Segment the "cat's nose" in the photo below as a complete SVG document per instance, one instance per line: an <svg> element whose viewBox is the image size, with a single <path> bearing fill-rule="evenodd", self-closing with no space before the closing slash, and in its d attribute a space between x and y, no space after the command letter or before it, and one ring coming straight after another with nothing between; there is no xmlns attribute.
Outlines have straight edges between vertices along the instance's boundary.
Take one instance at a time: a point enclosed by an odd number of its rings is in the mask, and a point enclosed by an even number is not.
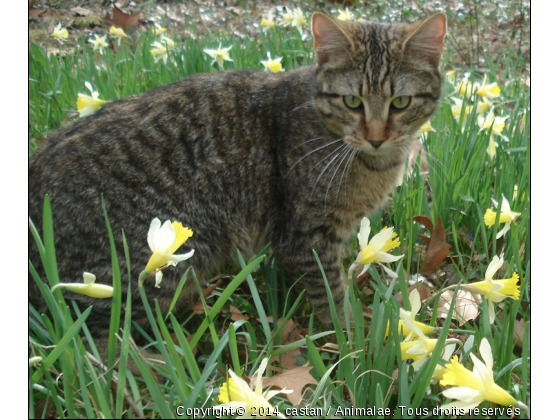
<svg viewBox="0 0 560 420"><path fill-rule="evenodd" d="M384 140L368 140L368 141L374 148L378 149L384 142Z"/></svg>

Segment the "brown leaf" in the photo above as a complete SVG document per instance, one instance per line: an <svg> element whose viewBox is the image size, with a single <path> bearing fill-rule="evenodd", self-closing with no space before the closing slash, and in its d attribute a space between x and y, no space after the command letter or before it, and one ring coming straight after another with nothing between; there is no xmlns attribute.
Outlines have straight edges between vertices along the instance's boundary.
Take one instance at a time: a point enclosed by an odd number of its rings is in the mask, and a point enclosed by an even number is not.
<svg viewBox="0 0 560 420"><path fill-rule="evenodd" d="M516 346L516 347L521 348L523 347L523 342L525 334L526 328L526 321L523 319L516 319L514 322L514 342Z"/></svg>
<svg viewBox="0 0 560 420"><path fill-rule="evenodd" d="M244 314L236 307L232 305L230 305L229 311L227 311L224 309L220 310L223 312L231 312L231 320L233 321L244 320L248 320L249 318L250 317Z"/></svg>
<svg viewBox="0 0 560 420"><path fill-rule="evenodd" d="M303 339L302 331L300 326L295 324L293 320L289 319L285 324L282 331L282 345L286 345L297 341ZM301 348L297 348L290 351L273 357L271 361L276 362L284 369L296 368L298 365L298 361L297 356L301 356ZM278 325L281 325L282 319L278 320Z"/></svg>
<svg viewBox="0 0 560 420"><path fill-rule="evenodd" d="M287 370L281 373L271 377L267 377L262 380L263 387L275 386L281 389L286 389L294 391L286 395L288 399L293 406L297 406L303 398L303 390L306 385L317 385L318 383L314 377L310 373L311 367L307 367L297 367L293 369Z"/></svg>
<svg viewBox="0 0 560 420"><path fill-rule="evenodd" d="M457 295L454 312L451 317L456 320L459 326L463 325L467 321L476 319L479 314L479 304L482 302L480 297L464 290L458 290ZM449 311L451 302L453 298L454 292L453 290L448 290L440 296L438 308L438 318L446 318Z"/></svg>
<svg viewBox="0 0 560 420"><path fill-rule="evenodd" d="M410 295L411 290L417 289L419 293L421 300L422 303L429 299L431 295L431 290L429 286L424 282L420 282L418 285L418 283L407 288L407 293ZM403 302L402 293L400 292L395 295L395 297L399 302L402 307L404 307Z"/></svg>
<svg viewBox="0 0 560 420"><path fill-rule="evenodd" d="M211 293L219 286L220 286L223 281L221 277L216 281L217 282L206 288L202 289L202 294L205 301ZM200 298L190 306L185 312L189 310L191 310L196 313L198 314L202 314L204 313L203 304L202 306L202 301ZM208 310L212 309L211 308L208 304Z"/></svg>
<svg viewBox="0 0 560 420"><path fill-rule="evenodd" d="M46 9L36 9L32 4L32 0L28 0L28 8L29 6L28 13L28 19L32 19L31 18L40 14L46 11Z"/></svg>
<svg viewBox="0 0 560 420"><path fill-rule="evenodd" d="M143 22L139 20L140 12L137 12L132 14L128 14L119 9L118 7L114 6L113 13L113 18L111 19L108 14L105 18L105 22L106 21L117 27L120 27L124 29L133 27L137 27Z"/></svg>
<svg viewBox="0 0 560 420"><path fill-rule="evenodd" d="M425 216L417 216L412 218L413 220L425 226L431 233L424 260L420 271L425 275L428 276L436 273L438 265L448 256L448 250L452 247L445 242L445 233L442 221L440 216L438 216L437 224L434 226L431 220ZM420 234L420 238L426 243L428 238Z"/></svg>
<svg viewBox="0 0 560 420"><path fill-rule="evenodd" d="M70 10L78 15L83 16L88 16L92 14L93 13L91 10L78 6L71 8Z"/></svg>

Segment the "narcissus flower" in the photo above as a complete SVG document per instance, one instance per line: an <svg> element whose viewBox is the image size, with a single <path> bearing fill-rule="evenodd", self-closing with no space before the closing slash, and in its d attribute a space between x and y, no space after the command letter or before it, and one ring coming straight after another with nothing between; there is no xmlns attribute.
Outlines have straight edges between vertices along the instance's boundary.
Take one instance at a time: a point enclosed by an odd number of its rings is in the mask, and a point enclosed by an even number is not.
<svg viewBox="0 0 560 420"><path fill-rule="evenodd" d="M431 124L431 122L429 120L420 127L420 133L422 137L426 137L429 132L434 132L436 131Z"/></svg>
<svg viewBox="0 0 560 420"><path fill-rule="evenodd" d="M111 26L109 31L117 41L117 44L120 45L121 40L128 37L128 36L124 31L123 29L119 27Z"/></svg>
<svg viewBox="0 0 560 420"><path fill-rule="evenodd" d="M283 72L286 70L282 68L282 64L281 62L283 58L284 57L279 57L271 60L271 56L270 52L267 52L268 60L261 61L261 63L265 67L265 71L269 71L273 73Z"/></svg>
<svg viewBox="0 0 560 420"><path fill-rule="evenodd" d="M356 260L351 266L349 270L350 277L358 265L364 265L363 271L358 276L367 271L371 264L376 263L382 266L385 271L392 277L397 277L397 274L383 265L382 263L394 262L404 257L404 255L398 256L393 256L387 252L399 246L400 242L396 232L393 231L394 227L383 229L368 242L368 239L371 231L369 218L365 217L362 220L360 230L358 234L359 245L361 250Z"/></svg>
<svg viewBox="0 0 560 420"><path fill-rule="evenodd" d="M491 227L497 222L498 224L505 223L504 228L498 232L496 238L498 239L502 237L510 228L512 223L521 213L511 211L510 205L507 199L503 195L500 210L500 216L497 221L497 212L491 209L487 209L484 218L484 222L486 226ZM496 200L492 199L493 206L497 208L499 203Z"/></svg>
<svg viewBox="0 0 560 420"><path fill-rule="evenodd" d="M161 36L161 42L157 41L151 44L153 48L149 51L154 58L156 63L161 59L165 65L168 59L168 55L169 51L175 48L176 46L175 42L171 39L165 36Z"/></svg>
<svg viewBox="0 0 560 420"><path fill-rule="evenodd" d="M261 20L260 24L262 27L263 31L267 31L275 26L273 15L271 11L269 11L268 16L265 18L264 16Z"/></svg>
<svg viewBox="0 0 560 420"><path fill-rule="evenodd" d="M194 253L194 250L184 254L176 255L173 253L193 235L193 231L187 227L184 227L181 223L176 221L172 223L169 220L162 224L158 218L154 218L151 223L147 238L149 247L153 253L144 271L148 273L152 273L157 270L161 273L159 270L163 267L168 266L175 266L180 262L191 258ZM157 274L156 280L156 284L159 285L158 279L161 282L161 274Z"/></svg>
<svg viewBox="0 0 560 420"><path fill-rule="evenodd" d="M94 35L96 39L90 39L88 42L92 44L93 48L94 51L98 51L102 56L104 53L104 48L108 47L109 44L106 42L107 36L108 35L105 35L101 37L97 35Z"/></svg>
<svg viewBox="0 0 560 420"><path fill-rule="evenodd" d="M221 48L221 42L217 50L207 49L202 50L211 57L213 58L211 65L217 62L220 70L224 70L223 62L228 61L233 62L229 55L229 51L231 50L232 46L225 48Z"/></svg>
<svg viewBox="0 0 560 420"><path fill-rule="evenodd" d="M400 307L398 330L404 337L411 335L411 337L418 337L417 333L409 328L409 323L413 323L423 334L430 334L434 331L434 327L428 325L415 320L421 306L421 301L420 294L416 288L409 293L409 299L411 307L411 311L407 311ZM406 320L410 321L405 323Z"/></svg>
<svg viewBox="0 0 560 420"><path fill-rule="evenodd" d="M302 11L300 7L292 10L288 9L286 13L282 14L282 20L281 25L286 27L291 26L296 28L301 35L303 35L303 27L306 23L306 20Z"/></svg>
<svg viewBox="0 0 560 420"><path fill-rule="evenodd" d="M221 387L218 399L222 404L218 407L226 407L234 409L243 407L246 410L244 415L236 417L239 418L255 418L250 415L253 411L257 413L275 413L275 417L285 418L285 416L272 406L268 400L281 393L286 394L291 393L294 391L285 389L277 391L268 390L263 393L262 386L262 377L265 371L268 361L266 357L261 363L255 376L252 378L250 386L230 369L229 371L229 378Z"/></svg>
<svg viewBox="0 0 560 420"><path fill-rule="evenodd" d="M61 23L59 23L54 29L52 35L51 33L51 37L63 44L64 40L68 38L69 34L67 29L62 27Z"/></svg>
<svg viewBox="0 0 560 420"><path fill-rule="evenodd" d="M483 338L479 347L479 351L484 363L471 352L470 356L474 364L474 368L472 372L459 363L458 357L454 356L446 366L440 384L446 386L450 385L454 387L443 392L443 395L457 401L442 405L442 408L449 409L453 407L465 409L471 409L486 401L505 406L519 406L518 401L506 391L494 382L493 371L493 358L491 348L486 338Z"/></svg>
<svg viewBox="0 0 560 420"><path fill-rule="evenodd" d="M42 362L43 358L39 356L36 356L29 359L29 368L39 365Z"/></svg>
<svg viewBox="0 0 560 420"><path fill-rule="evenodd" d="M482 281L461 285L462 288L474 293L480 294L486 296L488 300L490 324L495 321L495 314L494 303L502 302L506 298L510 297L516 300L520 299L519 280L519 275L515 271L510 279L493 280L492 278L502 266L504 262L503 255L499 257L494 256L486 271L484 280Z"/></svg>
<svg viewBox="0 0 560 420"><path fill-rule="evenodd" d="M485 116L479 116L477 121L481 131L489 132L491 136L495 135L499 136L503 138L507 141L508 139L506 135L502 133L505 126L505 122L510 116L502 117L496 117L493 111L491 111Z"/></svg>
<svg viewBox="0 0 560 420"><path fill-rule="evenodd" d="M486 85L486 75L482 83L475 83L474 86L477 95L481 97L486 99L491 100L499 96L500 96L501 91L499 87L496 82L491 83Z"/></svg>
<svg viewBox="0 0 560 420"><path fill-rule="evenodd" d="M89 82L85 82L86 88L90 91L91 95L88 95L81 93L78 94L77 105L77 109L80 117L84 117L95 113L100 107L104 105L107 101L99 99L99 93L93 90L92 86Z"/></svg>
<svg viewBox="0 0 560 420"><path fill-rule="evenodd" d="M60 283L52 287L51 291L58 289L66 290L72 292L96 298L109 298L113 296L113 287L101 284L95 284L96 276L91 273L85 272L83 274L83 283Z"/></svg>
<svg viewBox="0 0 560 420"><path fill-rule="evenodd" d="M157 23L155 23L155 27L151 29L152 34L153 34L157 36L163 35L167 30L167 28L163 27Z"/></svg>
<svg viewBox="0 0 560 420"><path fill-rule="evenodd" d="M337 19L343 21L349 21L354 20L355 16L355 15L346 8L345 10L340 10Z"/></svg>

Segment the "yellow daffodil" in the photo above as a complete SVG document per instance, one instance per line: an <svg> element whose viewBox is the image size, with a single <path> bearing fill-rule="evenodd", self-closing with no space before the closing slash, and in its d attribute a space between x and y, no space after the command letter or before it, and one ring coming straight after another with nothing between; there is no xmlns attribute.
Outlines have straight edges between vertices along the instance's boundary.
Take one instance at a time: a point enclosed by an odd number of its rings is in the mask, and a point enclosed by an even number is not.
<svg viewBox="0 0 560 420"><path fill-rule="evenodd" d="M109 44L106 42L107 36L108 35L105 35L101 37L97 35L94 35L96 39L89 39L91 40L87 41L93 45L93 49L94 51L98 51L102 56L104 53L104 48L108 47Z"/></svg>
<svg viewBox="0 0 560 420"><path fill-rule="evenodd" d="M487 339L483 338L479 347L479 351L484 363L472 353L470 355L474 365L472 372L459 363L458 357L454 356L446 366L440 384L446 386L450 385L453 386L442 393L448 398L458 400L453 402L441 406L441 408L449 409L453 407L467 410L475 407L484 401L488 401L497 404L507 406L519 406L518 401L506 391L494 382L493 369L493 357L490 345Z"/></svg>
<svg viewBox="0 0 560 420"><path fill-rule="evenodd" d="M224 382L220 390L218 399L220 403L219 407L225 407L234 409L241 408L245 408L245 414L236 418L253 418L250 413L271 413L276 412L275 417L284 418L286 417L270 404L269 400L276 395L281 393L285 394L292 393L292 390L283 389L278 391L274 391L268 390L263 393L262 386L262 377L265 371L268 361L266 357L261 363L255 376L252 378L250 386L230 369L228 381Z"/></svg>
<svg viewBox="0 0 560 420"><path fill-rule="evenodd" d="M156 63L161 59L165 65L168 59L168 55L169 51L175 48L176 46L175 42L171 39L165 36L161 36L161 42L157 41L151 44L153 48L149 51L154 58Z"/></svg>
<svg viewBox="0 0 560 420"><path fill-rule="evenodd" d="M281 25L286 27L291 26L297 29L301 36L303 33L303 27L306 23L306 20L302 11L300 7L292 10L288 9L286 13L282 14L282 20Z"/></svg>
<svg viewBox="0 0 560 420"><path fill-rule="evenodd" d="M275 27L274 18L271 10L270 12L269 10L267 18L263 17L261 20L260 24L262 28L265 32Z"/></svg>
<svg viewBox="0 0 560 420"><path fill-rule="evenodd" d="M211 65L217 62L220 70L224 70L223 62L228 61L233 62L229 55L229 51L231 50L232 46L225 48L221 48L221 42L217 50L207 49L202 50L211 57L213 58L213 61L210 63Z"/></svg>
<svg viewBox="0 0 560 420"><path fill-rule="evenodd" d="M148 273L152 273L157 270L160 273L160 269L165 266L175 266L180 262L192 257L194 250L192 250L186 254L174 255L174 252L182 245L193 235L193 231L187 227L184 227L181 223L176 221L172 223L168 220L163 225L158 218L154 218L151 223L148 234L148 245L153 253L144 271ZM161 274L156 273L156 283L158 286L161 281Z"/></svg>
<svg viewBox="0 0 560 420"><path fill-rule="evenodd" d="M356 260L351 266L349 270L350 277L358 265L364 265L363 271L358 276L367 271L371 264L376 263L382 266L389 276L393 277L397 277L396 273L386 267L382 263L394 262L404 257L404 255L398 256L393 256L387 252L399 246L400 242L396 232L393 231L394 227L383 229L368 242L368 240L371 230L369 218L365 217L362 220L360 229L358 236L360 251Z"/></svg>
<svg viewBox="0 0 560 420"><path fill-rule="evenodd" d="M407 311L400 307L398 331L405 337L409 335L416 337L419 335L409 327L409 323L413 323L423 334L430 334L434 331L434 327L427 325L416 320L416 316L421 308L421 301L420 294L416 288L409 293L409 299L411 307L411 311ZM405 323L406 320L410 321Z"/></svg>
<svg viewBox="0 0 560 420"><path fill-rule="evenodd" d="M431 122L429 120L420 127L420 134L422 138L426 138L429 132L434 132L436 131L431 124Z"/></svg>
<svg viewBox="0 0 560 420"><path fill-rule="evenodd" d="M496 154L497 148L499 146L497 142L492 138L490 138L489 143L487 150L487 153L491 160L492 159L494 158Z"/></svg>
<svg viewBox="0 0 560 420"><path fill-rule="evenodd" d="M85 82L86 88L90 91L91 95L88 95L81 93L78 94L77 105L77 109L79 113L80 118L93 114L102 106L108 101L99 99L99 93L93 90L92 86L89 82Z"/></svg>
<svg viewBox="0 0 560 420"><path fill-rule="evenodd" d="M117 44L120 45L121 40L128 37L128 36L124 31L123 29L119 27L111 26L109 31L117 41Z"/></svg>
<svg viewBox="0 0 560 420"><path fill-rule="evenodd" d="M468 79L470 79L471 72L467 72L463 74L463 78L459 81L457 83L455 86L455 92L457 93L462 97L470 97L473 92L474 87L472 82Z"/></svg>
<svg viewBox="0 0 560 420"><path fill-rule="evenodd" d="M502 117L496 117L492 110L485 116L479 116L477 121L481 131L489 132L491 136L495 135L499 136L503 138L507 141L508 139L506 135L502 133L505 126L505 122L510 116Z"/></svg>
<svg viewBox="0 0 560 420"><path fill-rule="evenodd" d="M457 76L457 72L456 70L453 70L446 72L446 74L445 74L448 80L453 84L455 83Z"/></svg>
<svg viewBox="0 0 560 420"><path fill-rule="evenodd" d="M345 10L340 10L337 19L343 21L349 21L354 20L355 16L355 15L346 8Z"/></svg>
<svg viewBox="0 0 560 420"><path fill-rule="evenodd" d="M76 293L81 294L95 298L109 298L113 296L113 287L107 285L99 284L95 284L96 277L92 273L84 272L83 275L83 283L60 283L52 287L51 292L57 289L61 289Z"/></svg>
<svg viewBox="0 0 560 420"><path fill-rule="evenodd" d="M411 359L415 361L424 360L432 353L439 339L430 339L424 336L423 338L418 338L407 340L402 341L400 345L402 358L403 360L407 359Z"/></svg>
<svg viewBox="0 0 560 420"><path fill-rule="evenodd" d="M498 303L509 297L519 301L520 296L519 283L519 276L515 271L510 279L493 280L492 278L495 274L502 266L504 262L503 255L499 257L495 256L485 272L485 280L461 285L462 288L471 292L483 295L488 299L489 315L490 323L493 323L495 319L495 312L494 303Z"/></svg>
<svg viewBox="0 0 560 420"><path fill-rule="evenodd" d="M500 96L501 91L499 87L496 82L491 83L486 85L486 77L485 75L483 82L474 84L474 89L479 97L486 99L491 100L499 96Z"/></svg>
<svg viewBox="0 0 560 420"><path fill-rule="evenodd" d="M52 35L51 33L51 37L63 44L64 40L68 38L69 34L67 29L62 27L61 23L59 23L54 29Z"/></svg>
<svg viewBox="0 0 560 420"><path fill-rule="evenodd" d="M444 350L441 359L447 362L449 362L450 359L454 352L456 348L456 344L452 343L444 347ZM437 364L433 374L432 379L436 381L436 382L442 379L443 375L446 371L445 367L439 364Z"/></svg>
<svg viewBox="0 0 560 420"><path fill-rule="evenodd" d="M484 218L484 222L487 227L491 227L497 222L498 224L505 223L505 225L503 229L497 233L497 239L501 238L506 233L509 231L511 224L521 213L513 212L510 207L509 201L503 195L502 202L500 208L500 216L497 221L497 212L491 209L487 209ZM492 199L493 206L497 208L499 203L496 200Z"/></svg>
<svg viewBox="0 0 560 420"><path fill-rule="evenodd" d="M157 36L163 35L167 30L167 28L163 27L157 23L155 23L155 28L152 28L151 30L152 34L156 35Z"/></svg>
<svg viewBox="0 0 560 420"><path fill-rule="evenodd" d="M265 67L265 71L269 71L273 73L283 72L286 70L282 68L282 57L275 58L275 60L271 59L271 55L270 52L267 52L268 60L261 61L261 63Z"/></svg>

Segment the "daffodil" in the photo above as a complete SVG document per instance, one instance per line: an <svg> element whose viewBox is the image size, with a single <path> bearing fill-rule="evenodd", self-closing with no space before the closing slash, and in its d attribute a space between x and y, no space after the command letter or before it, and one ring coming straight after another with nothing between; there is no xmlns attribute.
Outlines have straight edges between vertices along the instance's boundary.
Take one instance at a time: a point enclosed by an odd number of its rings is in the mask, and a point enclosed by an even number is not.
<svg viewBox="0 0 560 420"><path fill-rule="evenodd" d="M275 25L273 15L271 10L270 12L269 10L267 18L263 17L261 20L260 24L265 32L275 27Z"/></svg>
<svg viewBox="0 0 560 420"><path fill-rule="evenodd" d="M64 42L64 39L67 39L69 35L68 31L66 28L62 28L62 26L60 22L54 29L52 35L51 33L51 37L62 43Z"/></svg>
<svg viewBox="0 0 560 420"><path fill-rule="evenodd" d="M292 10L288 9L286 13L282 14L282 20L281 25L286 27L291 26L296 28L301 35L303 35L303 27L306 23L306 20L302 11L300 7Z"/></svg>
<svg viewBox="0 0 560 420"><path fill-rule="evenodd" d="M42 362L43 358L39 356L33 356L35 357L31 357L28 362L29 364L29 368L36 366Z"/></svg>
<svg viewBox="0 0 560 420"><path fill-rule="evenodd" d="M420 127L420 134L422 137L426 137L429 132L434 132L436 131L431 124L431 122L429 120Z"/></svg>
<svg viewBox="0 0 560 420"><path fill-rule="evenodd" d="M400 307L398 330L405 338L409 335L416 337L419 335L409 327L409 323L413 323L423 334L430 334L434 331L434 327L428 325L415 320L421 306L421 301L420 294L416 288L409 293L409 299L411 307L411 311L407 311ZM406 320L410 321L405 323Z"/></svg>
<svg viewBox="0 0 560 420"><path fill-rule="evenodd" d="M440 408L449 409L453 407L467 410L475 407L484 401L488 401L497 404L505 406L519 406L518 401L506 391L494 382L493 369L493 358L492 351L487 339L483 338L479 347L479 351L484 363L472 353L470 355L474 365L472 372L459 363L458 357L454 356L449 363L445 365L445 370L440 381L441 385L453 387L444 391L442 394L448 398L458 400L444 405Z"/></svg>
<svg viewBox="0 0 560 420"><path fill-rule="evenodd" d="M497 82L489 83L491 84L486 84L486 77L485 75L483 82L474 84L474 89L479 97L486 99L491 100L499 96L501 92L500 88L497 84Z"/></svg>
<svg viewBox="0 0 560 420"><path fill-rule="evenodd" d="M454 352L456 348L456 344L452 343L445 346L444 349L441 359L447 362L449 362L450 359ZM442 379L443 375L446 371L445 367L439 364L437 364L433 374L432 377L433 380L438 381Z"/></svg>
<svg viewBox="0 0 560 420"><path fill-rule="evenodd" d="M51 291L59 289L67 290L71 292L81 294L95 298L109 298L113 296L113 287L101 284L95 284L96 276L88 272L83 272L83 283L60 283L52 287Z"/></svg>
<svg viewBox="0 0 560 420"><path fill-rule="evenodd" d="M282 68L282 64L281 62L283 57L278 57L274 59L271 59L271 55L270 52L267 52L268 60L261 61L261 63L265 67L265 71L269 71L273 73L283 72L286 70Z"/></svg>
<svg viewBox="0 0 560 420"><path fill-rule="evenodd" d="M121 40L128 37L128 36L124 31L123 29L119 27L111 26L109 31L117 41L117 44L120 45Z"/></svg>
<svg viewBox="0 0 560 420"><path fill-rule="evenodd" d="M496 117L492 110L485 116L479 116L477 121L481 131L489 132L491 136L495 135L499 136L503 138L507 141L508 139L506 135L502 133L505 126L505 122L510 116L502 117Z"/></svg>
<svg viewBox="0 0 560 420"><path fill-rule="evenodd" d="M157 41L151 44L153 48L149 51L154 58L156 63L161 59L165 65L168 59L168 55L169 51L175 48L176 46L175 42L171 39L165 36L161 36L161 42Z"/></svg>
<svg viewBox="0 0 560 420"><path fill-rule="evenodd" d="M446 72L446 74L445 74L448 80L453 84L455 83L457 76L457 72L456 70L453 70Z"/></svg>
<svg viewBox="0 0 560 420"><path fill-rule="evenodd" d="M202 50L211 57L213 58L211 65L217 62L220 70L224 70L223 62L228 61L233 62L229 55L229 51L231 50L232 46L225 48L221 48L221 42L217 50L207 49Z"/></svg>
<svg viewBox="0 0 560 420"><path fill-rule="evenodd" d="M500 208L500 215L497 221L497 212L491 209L487 209L484 218L484 222L487 227L491 227L497 222L498 224L505 223L504 228L498 232L496 238L499 239L509 231L511 224L521 213L513 212L510 207L509 201L503 195L502 202ZM496 200L492 199L493 206L497 208L499 203Z"/></svg>
<svg viewBox="0 0 560 420"><path fill-rule="evenodd" d="M173 253L193 235L193 231L187 227L184 227L181 223L176 221L172 223L169 220L162 224L158 218L154 218L151 223L147 237L149 248L153 253L146 266L144 271L148 273L152 273L157 270L159 271L162 267L169 266L175 266L180 262L191 258L194 253L194 250L184 254L176 255ZM156 283L158 286L161 281L161 274L156 274Z"/></svg>
<svg viewBox="0 0 560 420"><path fill-rule="evenodd" d="M77 109L80 117L84 117L95 113L100 107L104 105L107 101L99 99L99 93L93 90L92 86L89 82L85 82L86 88L90 91L91 95L88 95L81 93L78 94L77 105Z"/></svg>
<svg viewBox="0 0 560 420"><path fill-rule="evenodd" d="M270 404L269 400L276 395L281 393L286 394L291 393L294 391L285 389L277 391L268 390L263 393L262 384L262 377L265 371L268 361L266 357L261 363L256 374L251 381L251 386L247 384L244 380L235 374L230 368L229 372L229 379L224 383L220 389L218 400L222 403L219 407L225 407L234 409L241 408L245 408L245 414L236 418L252 418L252 412L259 413L271 413L275 412L275 417L284 418L286 417Z"/></svg>
<svg viewBox="0 0 560 420"><path fill-rule="evenodd" d="M355 16L355 15L346 8L345 10L340 10L337 19L343 21L349 21L354 20Z"/></svg>
<svg viewBox="0 0 560 420"><path fill-rule="evenodd" d="M404 257L404 255L398 256L393 256L387 252L399 246L400 242L396 232L394 232L392 227L383 229L368 241L371 230L369 218L365 217L362 220L358 238L359 245L361 249L356 260L351 266L349 270L349 278L359 264L365 265L362 272L358 276L367 271L371 264L376 263L382 266L385 271L392 277L397 277L396 273L386 267L382 263L394 262Z"/></svg>
<svg viewBox="0 0 560 420"><path fill-rule="evenodd" d="M494 323L495 315L494 303L498 303L509 297L519 301L520 296L519 283L519 276L515 271L510 279L493 280L492 278L498 270L502 267L504 261L503 256L494 256L486 271L484 280L482 281L460 285L462 288L471 292L483 295L488 298L488 302L490 323Z"/></svg>
<svg viewBox="0 0 560 420"><path fill-rule="evenodd" d="M106 42L107 36L108 35L105 35L101 37L97 35L94 35L96 39L89 39L91 40L87 41L93 45L93 49L94 51L98 51L102 56L104 53L104 48L108 47L109 44Z"/></svg>
<svg viewBox="0 0 560 420"><path fill-rule="evenodd" d="M163 35L167 30L167 28L161 26L160 24L156 23L155 24L155 28L152 28L151 30L152 34L156 35L157 36Z"/></svg>
<svg viewBox="0 0 560 420"><path fill-rule="evenodd" d="M474 87L472 82L468 79L470 79L471 72L467 72L463 74L463 78L455 85L455 92L459 94L462 97L470 97L473 92Z"/></svg>

